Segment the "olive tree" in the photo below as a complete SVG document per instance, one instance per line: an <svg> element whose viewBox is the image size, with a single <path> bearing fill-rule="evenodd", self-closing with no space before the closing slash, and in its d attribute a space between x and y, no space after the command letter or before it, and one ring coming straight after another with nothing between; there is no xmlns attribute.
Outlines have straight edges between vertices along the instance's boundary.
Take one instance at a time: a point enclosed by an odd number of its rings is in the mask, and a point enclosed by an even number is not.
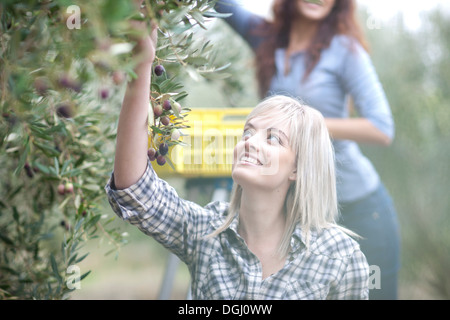
<svg viewBox="0 0 450 320"><path fill-rule="evenodd" d="M69 1L65 0L4 0L0 5L1 22L0 29L0 194L0 298L13 299L58 299L70 297L70 293L90 271L81 274L75 266L88 255L81 253L84 243L100 238L109 240L111 252L115 252L126 240L118 228L111 225L114 218L104 212L105 198L104 187L111 174L118 113L126 82L137 76L133 71L136 62L131 58L134 45L131 20L143 20L157 24L159 35L157 53L149 100L149 134L159 139L151 139L154 149L180 143L177 130L186 126L184 119L190 109L182 103L187 94L177 76L183 74L214 79L229 65L218 65L212 45L207 39L195 37L195 31L200 28L207 29L208 21L223 16L213 10L214 1L200 0L164 1L144 0L140 8L130 0Z"/></svg>

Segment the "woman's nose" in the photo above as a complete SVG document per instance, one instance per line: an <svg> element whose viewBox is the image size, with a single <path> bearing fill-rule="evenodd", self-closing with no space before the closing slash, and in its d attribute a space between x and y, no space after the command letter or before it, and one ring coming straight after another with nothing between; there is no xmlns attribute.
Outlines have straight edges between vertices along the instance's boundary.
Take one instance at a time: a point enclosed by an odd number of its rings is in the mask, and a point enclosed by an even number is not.
<svg viewBox="0 0 450 320"><path fill-rule="evenodd" d="M255 134L251 136L246 138L244 144L244 149L246 153L255 152L259 152L259 147L260 143L258 139L259 139L258 134Z"/></svg>

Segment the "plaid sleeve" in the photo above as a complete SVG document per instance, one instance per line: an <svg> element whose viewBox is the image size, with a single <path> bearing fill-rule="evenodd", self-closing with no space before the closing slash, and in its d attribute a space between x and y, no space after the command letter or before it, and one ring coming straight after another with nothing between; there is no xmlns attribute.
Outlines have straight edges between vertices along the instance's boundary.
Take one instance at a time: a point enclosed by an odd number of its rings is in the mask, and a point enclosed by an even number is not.
<svg viewBox="0 0 450 320"><path fill-rule="evenodd" d="M146 170L142 177L133 185L125 189L117 190L114 187L114 176L112 175L110 180L105 187L109 202L113 210L119 217L137 227L143 232L153 238L175 254L183 261L189 264L189 259L196 238L203 234L208 226L211 212L194 203L180 198L175 190L166 181L159 179L149 162Z"/></svg>
<svg viewBox="0 0 450 320"><path fill-rule="evenodd" d="M343 275L336 288L330 292L328 299L345 300L368 300L369 296L369 290L368 286L369 282L369 266L363 253L359 250L355 250L353 254L349 259L348 263Z"/></svg>

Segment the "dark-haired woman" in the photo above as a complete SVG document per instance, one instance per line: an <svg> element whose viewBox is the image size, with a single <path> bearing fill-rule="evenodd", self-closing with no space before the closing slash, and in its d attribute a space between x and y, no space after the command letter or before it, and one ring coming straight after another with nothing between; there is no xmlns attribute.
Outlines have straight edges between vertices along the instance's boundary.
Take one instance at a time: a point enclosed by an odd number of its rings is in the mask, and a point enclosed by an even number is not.
<svg viewBox="0 0 450 320"><path fill-rule="evenodd" d="M220 0L216 7L217 11L234 13L226 21L248 42L255 52L257 78L261 97L281 94L300 98L323 114L335 148L337 171L337 186L341 217L341 224L361 235L360 245L371 266L370 299L397 299L397 277L400 264L400 242L398 221L392 200L372 163L361 153L358 143L389 145L394 137L394 124L389 104L367 51L367 46L355 15L356 9L354 0L274 0L273 5L273 15L270 21L251 13L240 6L239 2L231 0ZM350 116L349 102L351 97L357 116Z"/></svg>

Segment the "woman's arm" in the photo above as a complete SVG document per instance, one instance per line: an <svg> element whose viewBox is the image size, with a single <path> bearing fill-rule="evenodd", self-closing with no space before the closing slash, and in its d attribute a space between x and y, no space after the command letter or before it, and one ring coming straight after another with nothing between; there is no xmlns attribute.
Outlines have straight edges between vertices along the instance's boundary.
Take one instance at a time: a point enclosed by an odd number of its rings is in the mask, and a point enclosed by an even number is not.
<svg viewBox="0 0 450 320"><path fill-rule="evenodd" d="M343 119L325 119L331 135L334 139L342 139L351 140L364 143L373 143L383 145L389 145L393 140L395 129L392 113L383 88L368 53L358 43L353 43L353 49L346 49L347 53L344 58L340 71L340 75L343 87L352 97L355 109L358 115L355 117ZM348 42L345 42L344 46L348 46Z"/></svg>
<svg viewBox="0 0 450 320"><path fill-rule="evenodd" d="M263 18L243 8L241 4L235 0L219 0L215 6L215 11L222 13L231 13L232 15L224 19L250 46L251 48L256 49L261 42L262 38L258 36L253 32L253 27L254 28L264 22Z"/></svg>
<svg viewBox="0 0 450 320"><path fill-rule="evenodd" d="M137 79L133 80L128 84L123 101L118 123L115 158L114 169L114 184L117 189L123 189L128 187L137 182L144 172L147 166L148 130L148 118L152 64L155 57L156 37L156 27L154 27L151 36L145 35L139 39L135 49L135 58L139 61L135 69L137 75ZM143 30L142 24L136 24L137 28Z"/></svg>
<svg viewBox="0 0 450 320"><path fill-rule="evenodd" d="M131 224L175 254L188 265L192 263L194 257L193 253L198 239L212 232L210 221L217 213L221 214L226 209L226 203L213 204L204 208L193 202L185 200L179 197L175 189L166 182L158 177L148 159L149 165L136 183L125 189L113 189L110 181L105 187L111 207L118 217Z"/></svg>
<svg viewBox="0 0 450 320"><path fill-rule="evenodd" d="M325 121L332 139L341 140L352 140L359 143L369 143L378 144L386 146L390 145L392 141L391 137L387 135L376 127L372 122L365 118L349 118L345 119L339 118L326 118Z"/></svg>

